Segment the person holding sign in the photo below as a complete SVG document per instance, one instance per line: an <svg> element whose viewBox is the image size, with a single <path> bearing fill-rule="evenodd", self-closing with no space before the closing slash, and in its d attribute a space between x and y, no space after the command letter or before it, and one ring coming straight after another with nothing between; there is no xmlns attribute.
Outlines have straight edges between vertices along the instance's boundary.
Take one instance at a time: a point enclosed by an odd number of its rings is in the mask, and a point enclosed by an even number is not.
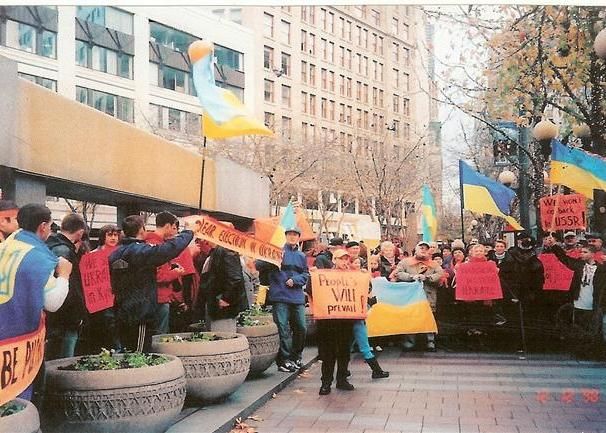
<svg viewBox="0 0 606 433"><path fill-rule="evenodd" d="M256 267L260 274L260 280L262 285L269 285L269 301L272 305L273 318L278 328L280 341L280 348L276 361L279 371L288 372L294 372L302 368L302 352L305 346L306 330L305 307L305 293L303 288L308 283L309 275L306 256L297 248L302 231L297 227L289 227L285 228L286 243L283 249L282 263L280 268L270 263L263 261L256 261Z"/></svg>
<svg viewBox="0 0 606 433"><path fill-rule="evenodd" d="M415 246L415 255L401 261L397 266L390 279L397 281L409 282L418 281L423 282L423 287L432 310L432 312L436 312L437 294L437 289L442 278L443 274L442 268L435 262L431 260L430 250L430 246L428 242L422 241ZM426 347L428 351L435 351L435 333L427 333L427 343ZM409 350L415 347L415 335L407 335L404 342L404 348Z"/></svg>
<svg viewBox="0 0 606 433"><path fill-rule="evenodd" d="M544 252L553 254L566 266L574 272L570 288L570 294L574 305L573 320L589 331L596 333L602 330L602 338L606 343L606 322L604 314L606 307L606 265L597 263L595 256L598 251L594 245L588 245L581 248L581 254L579 260L568 256L565 252L555 241L553 237L545 237L544 242Z"/></svg>
<svg viewBox="0 0 606 433"><path fill-rule="evenodd" d="M44 243L51 232L51 212L45 205L29 204L22 207L17 214L17 220L21 229L15 232L0 244L0 333L0 351L6 355L0 361L0 370L5 377L9 378L7 385L0 388L0 406L21 393L20 397L28 400L32 398L31 385L43 360L45 333L45 323L43 310L52 312L58 310L67 296L72 265L66 259L56 257ZM27 352L27 344L35 344L35 353Z"/></svg>

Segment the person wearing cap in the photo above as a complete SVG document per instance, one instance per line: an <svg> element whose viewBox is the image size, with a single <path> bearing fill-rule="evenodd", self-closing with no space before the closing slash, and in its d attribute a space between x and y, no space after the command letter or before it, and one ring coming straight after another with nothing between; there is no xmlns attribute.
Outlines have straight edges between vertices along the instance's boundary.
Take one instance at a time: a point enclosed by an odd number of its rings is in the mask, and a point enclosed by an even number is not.
<svg viewBox="0 0 606 433"><path fill-rule="evenodd" d="M328 395L331 391L331 386L334 379L335 363L337 368L336 377L336 388L347 391L354 390L354 386L347 379L349 371L350 351L351 345L353 338L353 327L356 320L348 319L324 319L322 320L317 320L318 344L318 349L319 357L322 361L321 372L321 387L319 391L319 395ZM346 271L350 270L350 257L345 249L338 249L334 251L332 259L333 263L333 269L341 271Z"/></svg>
<svg viewBox="0 0 606 433"><path fill-rule="evenodd" d="M443 270L435 261L431 260L430 249L430 243L421 240L416 246L414 256L405 259L400 262L393 273L396 281L402 281L406 282L421 281L432 311L436 312L437 296L437 290L443 275ZM427 340L426 349L432 352L436 350L434 333L426 333ZM410 350L415 346L415 335L406 335L404 343L404 348Z"/></svg>
<svg viewBox="0 0 606 433"><path fill-rule="evenodd" d="M18 223L17 216L19 209L17 205L13 201L7 200L0 200L0 243L7 239L10 235L19 229L19 225Z"/></svg>
<svg viewBox="0 0 606 433"><path fill-rule="evenodd" d="M521 301L524 308L532 313L536 310L538 298L542 292L544 281L544 270L542 262L538 258L535 249L535 240L528 232L521 232L516 235L516 245L508 249L506 254L499 267L504 299L508 299L514 302Z"/></svg>
<svg viewBox="0 0 606 433"><path fill-rule="evenodd" d="M360 259L360 264L362 268L367 268L367 261L363 258L362 258L360 254L361 250L360 243L356 241L349 241L345 246L346 251L347 251L350 257L350 261L352 262L356 259Z"/></svg>
<svg viewBox="0 0 606 433"><path fill-rule="evenodd" d="M600 233L592 232L585 235L588 245L594 246L596 249L595 257L595 261L600 264L603 264L605 259L606 249L604 249L602 237L601 237Z"/></svg>
<svg viewBox="0 0 606 433"><path fill-rule="evenodd" d="M256 262L256 267L260 274L260 283L269 286L269 301L272 305L273 318L278 328L280 345L276 363L279 371L288 372L294 372L302 368L302 354L306 338L305 295L304 288L307 284L309 279L309 272L305 255L298 248L301 232L298 227L285 228L286 243L284 246L281 267L260 260Z"/></svg>
<svg viewBox="0 0 606 433"><path fill-rule="evenodd" d="M321 269L329 269L333 267L333 263L332 260L333 256L333 252L339 249L344 249L344 243L343 239L339 237L335 237L329 241L328 249L323 251L317 255L314 264L315 267Z"/></svg>

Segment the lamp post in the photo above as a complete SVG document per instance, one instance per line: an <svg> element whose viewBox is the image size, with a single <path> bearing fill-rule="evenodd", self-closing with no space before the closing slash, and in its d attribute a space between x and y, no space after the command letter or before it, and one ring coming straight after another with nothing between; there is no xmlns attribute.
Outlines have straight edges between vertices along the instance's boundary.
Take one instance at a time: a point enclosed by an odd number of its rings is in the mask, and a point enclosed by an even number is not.
<svg viewBox="0 0 606 433"><path fill-rule="evenodd" d="M602 59L606 59L606 29L604 29L599 32L594 41L594 50L597 56Z"/></svg>
<svg viewBox="0 0 606 433"><path fill-rule="evenodd" d="M560 129L552 122L548 120L540 120L534 127L532 132L533 136L538 142L540 146L540 151L536 156L539 160L539 167L543 168L551 153L551 141L557 137ZM545 178L543 170L540 172L536 172L534 178L534 201L536 212L536 216L540 214L539 200L543 193L545 182ZM541 238L538 222L537 223L537 237L540 242Z"/></svg>

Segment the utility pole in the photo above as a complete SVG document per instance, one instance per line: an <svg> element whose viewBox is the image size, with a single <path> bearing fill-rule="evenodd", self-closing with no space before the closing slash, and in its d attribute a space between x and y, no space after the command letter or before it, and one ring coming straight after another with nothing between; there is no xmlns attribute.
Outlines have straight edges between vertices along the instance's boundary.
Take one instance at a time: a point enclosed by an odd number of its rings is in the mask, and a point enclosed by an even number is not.
<svg viewBox="0 0 606 433"><path fill-rule="evenodd" d="M520 207L520 222L523 228L529 232L531 229L530 224L529 201L530 203L529 190L529 168L530 162L527 153L529 149L529 143L530 129L527 127L519 127L519 143L522 149L518 149L518 157L520 166L519 175L519 188L518 188Z"/></svg>

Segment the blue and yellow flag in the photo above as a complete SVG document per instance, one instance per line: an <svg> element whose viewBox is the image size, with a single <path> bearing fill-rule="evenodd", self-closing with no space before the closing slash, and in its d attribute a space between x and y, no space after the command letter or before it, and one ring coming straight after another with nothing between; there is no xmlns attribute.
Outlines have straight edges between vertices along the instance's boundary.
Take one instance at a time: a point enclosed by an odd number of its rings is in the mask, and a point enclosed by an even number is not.
<svg viewBox="0 0 606 433"><path fill-rule="evenodd" d="M285 213L281 216L280 222L276 228L272 237L270 241L271 244L282 247L286 242L285 230L297 228L297 224L295 212L293 207L292 202L289 202L285 210Z"/></svg>
<svg viewBox="0 0 606 433"><path fill-rule="evenodd" d="M438 226L436 204L429 186L425 184L422 188L422 220L421 220L423 240L429 242L436 240Z"/></svg>
<svg viewBox="0 0 606 433"><path fill-rule="evenodd" d="M377 303L369 309L366 321L369 337L437 332L437 325L421 282L389 282L385 277L372 279L372 292L377 298Z"/></svg>
<svg viewBox="0 0 606 433"><path fill-rule="evenodd" d="M460 159L459 163L460 173L460 180L462 192L462 207L470 211L502 217L516 230L523 230L522 226L511 216L511 204L516 195L514 191L506 186L475 171Z"/></svg>
<svg viewBox="0 0 606 433"><path fill-rule="evenodd" d="M188 51L193 67L193 80L198 97L203 110L202 122L203 130L203 135L209 138L225 138L252 134L261 135L273 135L272 131L267 128L263 123L252 117L246 108L233 93L216 85L214 73L214 49L213 44L207 41L196 41L190 45Z"/></svg>
<svg viewBox="0 0 606 433"><path fill-rule="evenodd" d="M593 189L606 190L606 160L595 155L582 150L568 147L557 140L552 140L552 147L550 177L552 183L564 185L593 200Z"/></svg>

